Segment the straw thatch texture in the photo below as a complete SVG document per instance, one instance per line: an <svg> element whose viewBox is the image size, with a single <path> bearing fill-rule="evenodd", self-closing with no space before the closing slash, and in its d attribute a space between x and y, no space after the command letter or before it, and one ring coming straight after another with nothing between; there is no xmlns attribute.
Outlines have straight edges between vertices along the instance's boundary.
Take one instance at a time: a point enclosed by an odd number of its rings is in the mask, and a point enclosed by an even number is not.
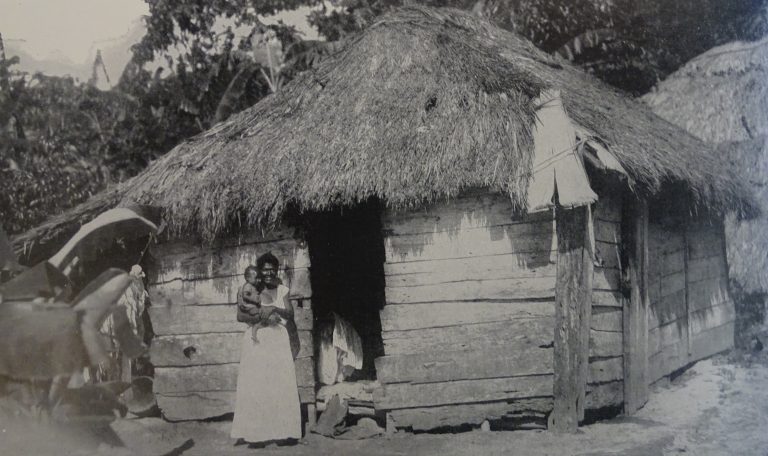
<svg viewBox="0 0 768 456"><path fill-rule="evenodd" d="M768 291L768 145L765 140L768 136L768 38L752 43L737 42L715 48L697 57L666 79L652 92L642 98L656 113L704 140L719 144L717 153L734 163L753 190L762 215L751 220L738 222L734 217L727 218L726 233L730 274L747 292Z"/></svg>
<svg viewBox="0 0 768 456"><path fill-rule="evenodd" d="M534 100L544 88L559 89L571 120L601 139L641 187L654 192L670 181L685 181L695 197L712 205L736 204L743 195L740 185L700 141L652 114L649 110L559 59L545 54L527 41L465 11L406 8L388 14L311 71L302 74L276 94L177 147L128 184L121 203L135 202L163 207L170 231L177 234L198 233L208 240L236 224L251 226L275 221L291 203L301 210L321 210L337 204L350 204L376 195L390 207L408 207L439 198L451 197L467 186L483 186L509 194L516 207L524 208L532 160L532 128L536 108Z"/></svg>

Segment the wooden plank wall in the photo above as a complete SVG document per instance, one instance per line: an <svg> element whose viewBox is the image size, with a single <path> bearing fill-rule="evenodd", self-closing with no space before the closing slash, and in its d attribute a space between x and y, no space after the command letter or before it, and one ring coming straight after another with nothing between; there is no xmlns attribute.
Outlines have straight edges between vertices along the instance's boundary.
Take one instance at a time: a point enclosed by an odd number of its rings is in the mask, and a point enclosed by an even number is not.
<svg viewBox="0 0 768 456"><path fill-rule="evenodd" d="M422 211L403 213L384 212L385 248L386 304L381 313L385 356L376 360L377 376L383 387L374 394L376 410L386 410L396 426L424 429L480 422L511 414L548 412L552 409L555 263L556 243L551 212L529 216L525 220L513 219L511 204L506 196L475 192L442 204L436 204Z"/></svg>
<svg viewBox="0 0 768 456"><path fill-rule="evenodd" d="M723 224L698 221L689 225L686 232L687 248L687 270L686 281L688 292L688 308L689 356L691 362L704 358L733 347L734 341L735 305L729 293L727 260L725 253L725 238Z"/></svg>
<svg viewBox="0 0 768 456"><path fill-rule="evenodd" d="M588 410L612 406L620 406L623 402L623 339L622 335L623 299L621 292L621 249L622 234L621 230L622 202L620 196L602 195L593 209L593 219L595 238L595 262L593 283L590 337L590 359L586 403Z"/></svg>
<svg viewBox="0 0 768 456"><path fill-rule="evenodd" d="M255 235L229 239L214 249L181 242L161 244L152 250L158 264L150 272L149 292L152 305L149 310L155 336L150 349L150 357L155 369L154 390L158 404L166 418L173 420L203 419L233 412L242 333L247 326L236 321L236 294L243 281L242 273L247 265L255 263L258 256L270 250L281 262L280 278L290 287L301 344L301 350L296 361L297 382L302 403L314 403L314 367L313 362L311 292L309 277L309 256L306 247L295 239L290 229L281 229L267 235Z"/></svg>
<svg viewBox="0 0 768 456"><path fill-rule="evenodd" d="M649 318L649 380L653 382L692 362L729 348L733 345L735 310L728 291L728 278L722 225L700 220L690 221L684 225L663 221L649 225L650 270L649 277L650 286L651 314Z"/></svg>

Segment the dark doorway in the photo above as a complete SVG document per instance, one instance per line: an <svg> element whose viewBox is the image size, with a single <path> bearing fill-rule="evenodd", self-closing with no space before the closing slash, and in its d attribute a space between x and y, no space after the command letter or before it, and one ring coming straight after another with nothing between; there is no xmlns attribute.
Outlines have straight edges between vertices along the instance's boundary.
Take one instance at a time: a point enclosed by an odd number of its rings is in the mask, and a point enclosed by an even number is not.
<svg viewBox="0 0 768 456"><path fill-rule="evenodd" d="M361 337L363 349L363 370L355 372L349 380L376 379L374 359L384 354L379 313L384 304L384 248L380 215L380 203L374 198L352 207L342 207L329 211L313 214L309 219L307 237L311 264L312 306L318 323L329 320L333 311L349 322ZM315 324L316 331L322 324Z"/></svg>

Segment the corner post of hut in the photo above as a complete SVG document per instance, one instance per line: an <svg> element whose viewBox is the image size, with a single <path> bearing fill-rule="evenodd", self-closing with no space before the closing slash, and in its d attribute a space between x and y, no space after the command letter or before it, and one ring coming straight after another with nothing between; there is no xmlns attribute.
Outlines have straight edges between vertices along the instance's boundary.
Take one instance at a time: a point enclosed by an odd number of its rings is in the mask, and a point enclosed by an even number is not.
<svg viewBox="0 0 768 456"><path fill-rule="evenodd" d="M647 201L630 195L624 203L625 213L624 220L628 221L624 231L630 235L625 237L624 251L626 256L629 297L624 299L623 325L624 393L624 414L633 414L648 401L648 313L649 309L648 278L649 265L648 232L649 217Z"/></svg>
<svg viewBox="0 0 768 456"><path fill-rule="evenodd" d="M589 243L590 218L589 207L585 205L567 208L557 204L555 208L557 243L557 266L555 296L554 363L554 383L553 387L554 407L548 421L548 428L556 432L576 432L579 423L584 417L584 412L589 360L589 332L590 328L593 263Z"/></svg>

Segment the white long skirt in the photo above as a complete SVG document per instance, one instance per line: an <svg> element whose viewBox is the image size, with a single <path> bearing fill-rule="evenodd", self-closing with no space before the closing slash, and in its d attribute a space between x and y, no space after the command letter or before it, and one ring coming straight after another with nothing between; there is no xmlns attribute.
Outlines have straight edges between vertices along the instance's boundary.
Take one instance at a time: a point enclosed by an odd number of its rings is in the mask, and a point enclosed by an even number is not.
<svg viewBox="0 0 768 456"><path fill-rule="evenodd" d="M242 338L240 363L238 373L234 418L231 433L231 438L240 438L252 443L292 438L297 439L301 438L301 415L294 363L292 357L288 333L284 326L279 325L259 329L257 333L258 342L253 342L251 326L245 330Z"/></svg>

